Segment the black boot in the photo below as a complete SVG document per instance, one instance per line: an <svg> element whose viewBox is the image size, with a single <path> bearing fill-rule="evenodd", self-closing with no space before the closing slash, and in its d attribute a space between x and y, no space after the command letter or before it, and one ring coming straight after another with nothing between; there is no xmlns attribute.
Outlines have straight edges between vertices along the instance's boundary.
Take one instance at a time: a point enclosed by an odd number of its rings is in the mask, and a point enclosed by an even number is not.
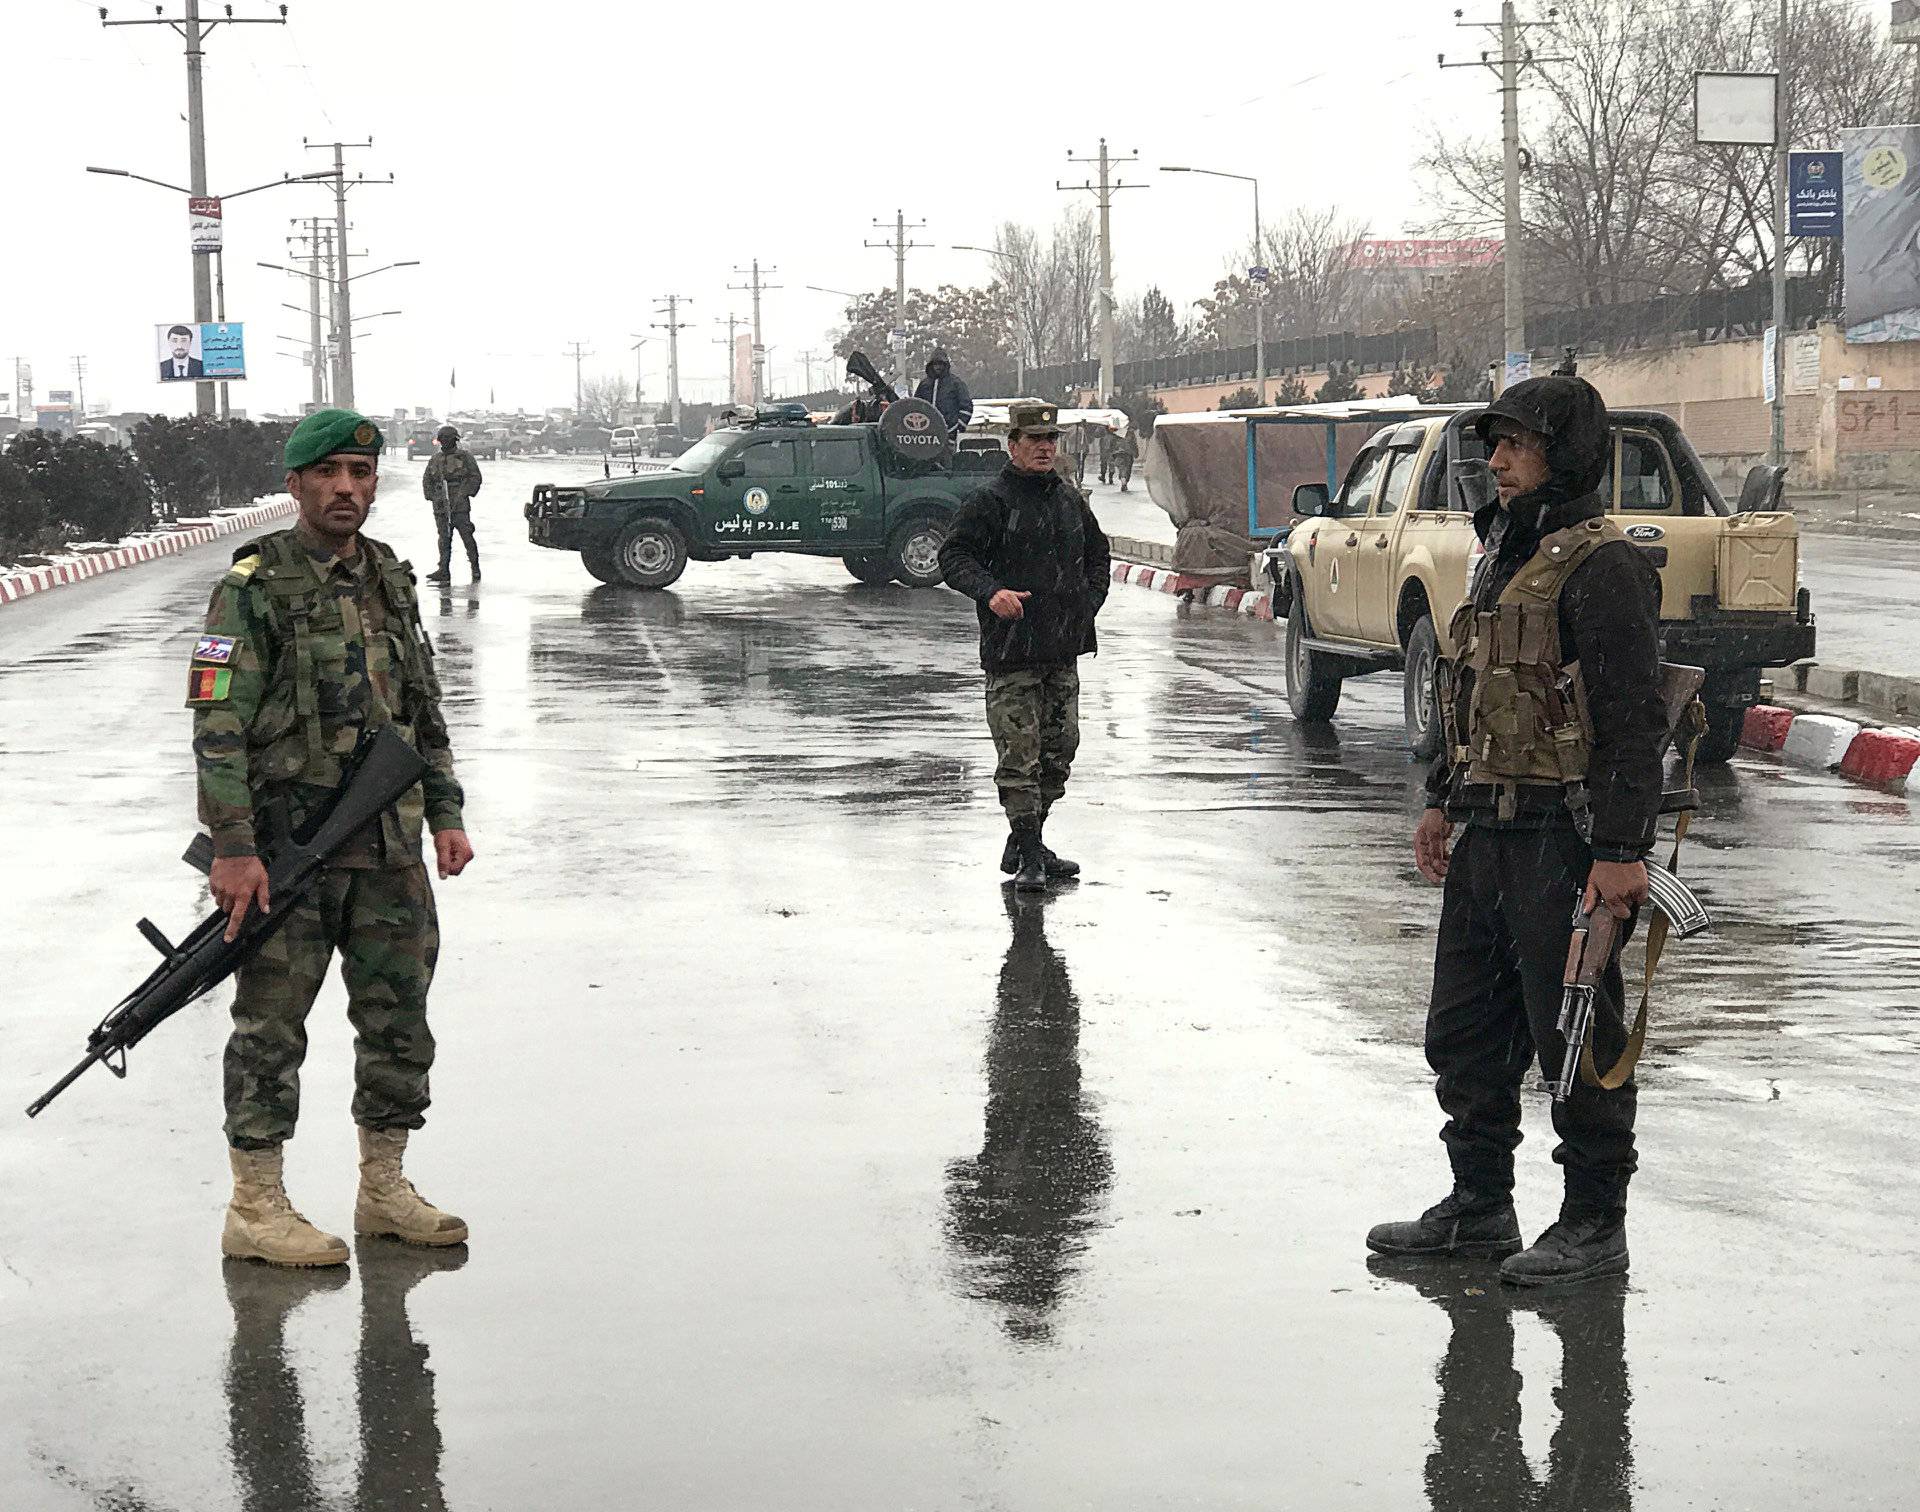
<svg viewBox="0 0 1920 1512"><path fill-rule="evenodd" d="M1037 821L1032 819L1013 820L1009 842L1017 864L1014 886L1018 892L1045 891L1047 877L1044 850Z"/></svg>
<svg viewBox="0 0 1920 1512"><path fill-rule="evenodd" d="M427 574L424 580L430 583L445 583L450 582L450 564L444 560L434 572Z"/></svg>
<svg viewBox="0 0 1920 1512"><path fill-rule="evenodd" d="M1042 842L1041 847L1046 875L1054 879L1073 879L1079 876L1081 868L1078 863L1060 856ZM1045 815L1040 822L1044 829Z"/></svg>
<svg viewBox="0 0 1920 1512"><path fill-rule="evenodd" d="M1060 856L1042 843L1044 865L1047 877L1055 879L1072 879L1080 876L1081 868L1079 863ZM1019 869L1019 853L1017 837L1010 834L1003 850L1000 867L1003 873L1013 875Z"/></svg>
<svg viewBox="0 0 1920 1512"><path fill-rule="evenodd" d="M1629 1264L1624 1209L1572 1209L1563 1207L1561 1217L1530 1247L1502 1262L1501 1280L1511 1285L1534 1287L1568 1285L1627 1272Z"/></svg>
<svg viewBox="0 0 1920 1512"><path fill-rule="evenodd" d="M1365 1242L1370 1250L1386 1255L1478 1256L1492 1258L1512 1256L1523 1247L1519 1226L1510 1196L1503 1193L1482 1193L1458 1186L1449 1196L1414 1220L1380 1224L1371 1229Z"/></svg>

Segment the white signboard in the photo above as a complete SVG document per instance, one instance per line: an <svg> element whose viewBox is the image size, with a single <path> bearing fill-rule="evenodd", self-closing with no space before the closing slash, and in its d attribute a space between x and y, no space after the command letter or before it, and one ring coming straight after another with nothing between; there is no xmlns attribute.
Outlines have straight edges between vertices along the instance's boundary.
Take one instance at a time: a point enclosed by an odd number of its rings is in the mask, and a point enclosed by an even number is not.
<svg viewBox="0 0 1920 1512"><path fill-rule="evenodd" d="M191 250L194 254L219 253L223 245L223 224L221 200L217 197L190 196L188 201Z"/></svg>
<svg viewBox="0 0 1920 1512"><path fill-rule="evenodd" d="M1773 404L1777 396L1776 371L1777 328L1769 324L1764 333L1762 353L1763 373L1763 400L1769 405Z"/></svg>
<svg viewBox="0 0 1920 1512"><path fill-rule="evenodd" d="M1695 136L1697 142L1711 144L1772 146L1775 141L1775 93L1778 75L1771 73L1736 73L1696 72L1695 77Z"/></svg>
<svg viewBox="0 0 1920 1512"><path fill-rule="evenodd" d="M1790 335L1787 350L1787 386L1789 395L1817 394L1820 384L1821 356L1821 338L1818 332L1801 332Z"/></svg>
<svg viewBox="0 0 1920 1512"><path fill-rule="evenodd" d="M1532 377L1532 355L1530 351L1505 353L1503 390Z"/></svg>

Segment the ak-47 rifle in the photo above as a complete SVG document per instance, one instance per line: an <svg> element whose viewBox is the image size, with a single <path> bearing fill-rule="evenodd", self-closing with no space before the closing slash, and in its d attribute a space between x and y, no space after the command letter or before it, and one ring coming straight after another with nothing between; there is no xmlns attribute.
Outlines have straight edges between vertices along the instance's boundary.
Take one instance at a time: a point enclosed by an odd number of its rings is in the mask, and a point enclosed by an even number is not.
<svg viewBox="0 0 1920 1512"><path fill-rule="evenodd" d="M235 939L227 941L228 914L216 910L176 946L149 919L140 919L137 929L163 956L163 963L109 1013L88 1036L86 1056L25 1111L34 1118L95 1063L105 1064L116 1077L126 1076L126 1053L173 1014L219 984L253 954L281 924L330 859L360 831L401 798L425 773L428 765L391 726L363 738L346 765L342 783L329 802L267 860L270 914L251 904ZM206 858L206 848L196 843L187 856Z"/></svg>
<svg viewBox="0 0 1920 1512"><path fill-rule="evenodd" d="M1544 1083L1554 1102L1565 1102L1578 1079L1608 1091L1624 1084L1637 1063L1645 1038L1653 975L1668 937L1687 939L1710 927L1710 918L1702 902L1677 875L1679 850L1699 798L1691 782L1695 751L1704 720L1696 698L1705 676L1702 669L1662 662L1660 692L1669 725L1662 752L1685 732L1680 786L1663 794L1661 811L1678 814L1672 854L1666 864L1647 863L1648 900L1656 912L1649 929L1642 1001L1622 1054L1612 1068L1602 1074L1593 1063L1590 1036L1597 984L1623 939L1618 922L1602 901L1589 913L1583 909L1584 893L1577 897L1557 1028L1566 1042L1560 1077Z"/></svg>

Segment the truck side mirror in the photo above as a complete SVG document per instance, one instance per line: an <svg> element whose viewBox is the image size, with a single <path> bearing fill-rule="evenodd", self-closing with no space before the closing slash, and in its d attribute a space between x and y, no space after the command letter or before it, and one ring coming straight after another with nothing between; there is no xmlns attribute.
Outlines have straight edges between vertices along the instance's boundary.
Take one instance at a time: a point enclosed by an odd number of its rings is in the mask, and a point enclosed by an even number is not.
<svg viewBox="0 0 1920 1512"><path fill-rule="evenodd" d="M1292 493L1291 507L1294 514L1306 517L1321 517L1332 513L1327 485L1322 482L1297 483Z"/></svg>
<svg viewBox="0 0 1920 1512"><path fill-rule="evenodd" d="M743 459L737 456L725 459L718 464L715 470L715 476L721 480L731 480L745 476L745 464Z"/></svg>
<svg viewBox="0 0 1920 1512"><path fill-rule="evenodd" d="M1749 469L1734 512L1740 514L1781 510L1787 468L1783 465L1758 464Z"/></svg>
<svg viewBox="0 0 1920 1512"><path fill-rule="evenodd" d="M1448 464L1453 486L1453 495L1465 512L1474 514L1497 499L1497 484L1488 463L1482 459L1457 459Z"/></svg>

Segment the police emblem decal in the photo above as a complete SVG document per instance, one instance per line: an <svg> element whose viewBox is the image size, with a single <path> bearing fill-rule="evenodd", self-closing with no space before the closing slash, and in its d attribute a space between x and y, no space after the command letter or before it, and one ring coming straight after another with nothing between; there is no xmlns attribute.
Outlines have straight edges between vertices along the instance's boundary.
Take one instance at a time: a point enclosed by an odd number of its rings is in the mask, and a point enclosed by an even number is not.
<svg viewBox="0 0 1920 1512"><path fill-rule="evenodd" d="M755 516L763 515L770 506L770 497L766 489L759 487L754 487L747 490L744 499L744 504L748 513Z"/></svg>

